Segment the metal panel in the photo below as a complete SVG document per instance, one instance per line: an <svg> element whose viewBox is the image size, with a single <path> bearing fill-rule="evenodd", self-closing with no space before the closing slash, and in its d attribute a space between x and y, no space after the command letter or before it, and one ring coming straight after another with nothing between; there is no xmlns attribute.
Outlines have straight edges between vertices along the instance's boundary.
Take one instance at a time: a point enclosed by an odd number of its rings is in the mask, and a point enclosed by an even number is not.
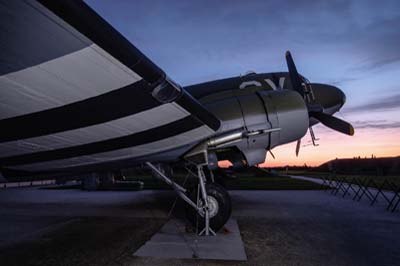
<svg viewBox="0 0 400 266"><path fill-rule="evenodd" d="M260 94L263 98L268 114L269 119L273 127L279 128L282 130L271 133L271 148L272 148L278 145L285 144L303 137L307 131L309 123L308 116L308 111L304 101L300 95L296 92L291 90L284 90L280 91L260 91Z"/></svg>
<svg viewBox="0 0 400 266"><path fill-rule="evenodd" d="M266 110L263 102L260 98L256 93L250 92L252 93L238 95L238 99L240 103L241 108L246 127L248 132L251 132L260 130L271 129L271 125L268 120ZM269 146L270 139L269 138L269 134L261 134L263 135L249 136L247 140L247 145L249 149L259 148L264 149Z"/></svg>

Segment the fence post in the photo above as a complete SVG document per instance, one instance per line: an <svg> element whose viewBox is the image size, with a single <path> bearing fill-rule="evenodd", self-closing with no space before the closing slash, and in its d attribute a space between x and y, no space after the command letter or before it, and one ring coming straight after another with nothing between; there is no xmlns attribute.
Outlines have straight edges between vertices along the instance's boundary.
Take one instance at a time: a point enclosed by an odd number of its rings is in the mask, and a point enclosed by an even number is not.
<svg viewBox="0 0 400 266"><path fill-rule="evenodd" d="M329 186L325 184L327 184L327 182L326 178L322 176L322 179L323 181L321 185L321 189L327 190Z"/></svg>
<svg viewBox="0 0 400 266"><path fill-rule="evenodd" d="M396 204L395 204L391 211L391 212L395 212L396 209L400 202L400 198L399 196ZM398 194L395 195L398 196Z"/></svg>
<svg viewBox="0 0 400 266"><path fill-rule="evenodd" d="M371 201L372 199L370 195L368 194L371 194L368 188L369 188L370 179L367 181L366 181L365 185L363 181L361 184L362 184L362 190L363 190L362 194L358 197L358 200L359 202L364 195L365 194L370 200Z"/></svg>
<svg viewBox="0 0 400 266"><path fill-rule="evenodd" d="M373 198L370 204L371 206L376 202L378 202L377 198L381 192L381 188L382 184L381 185L378 189L378 186L372 179L370 180L373 184L373 188L374 186L377 190L377 192Z"/></svg>
<svg viewBox="0 0 400 266"><path fill-rule="evenodd" d="M358 187L358 189L352 199L355 200L358 198L358 194L359 194L362 188L361 183L360 185L360 180L357 178L355 178L356 184Z"/></svg>
<svg viewBox="0 0 400 266"><path fill-rule="evenodd" d="M339 181L338 189L335 191L334 195L338 195L337 194L339 191L340 190L344 191L344 188L343 187L345 183L346 179L344 178L340 179L338 179Z"/></svg>
<svg viewBox="0 0 400 266"><path fill-rule="evenodd" d="M394 212L398 205L400 200L400 196L399 195L400 191L400 187L395 190L397 191L394 191L394 194L386 209L386 210L390 210L390 209L392 205L394 206L391 210L391 212ZM395 205L394 203L397 198L398 196L399 198L399 199Z"/></svg>
<svg viewBox="0 0 400 266"><path fill-rule="evenodd" d="M352 189L354 191L353 187L351 186L353 186L354 178L349 181L351 182L347 182L348 187L347 188L343 194L342 197L343 199L347 194L350 189Z"/></svg>

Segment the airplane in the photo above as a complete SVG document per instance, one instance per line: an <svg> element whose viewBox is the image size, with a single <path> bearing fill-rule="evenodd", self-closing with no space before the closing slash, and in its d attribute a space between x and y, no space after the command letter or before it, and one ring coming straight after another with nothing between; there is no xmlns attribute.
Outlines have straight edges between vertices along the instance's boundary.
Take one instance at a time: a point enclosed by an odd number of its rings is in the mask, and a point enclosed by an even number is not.
<svg viewBox="0 0 400 266"><path fill-rule="evenodd" d="M0 174L6 177L86 175L87 180L96 180L115 171L141 165L148 167L159 178L169 184L188 205L187 215L190 222L199 225L199 235L212 235L224 226L231 214L232 204L227 190L213 180L213 172L218 166L218 161L228 160L236 167L253 166L265 161L267 151L286 143L297 141L296 154L300 153L300 139L310 130L314 142L313 125L320 123L343 134L354 135L354 128L348 123L333 116L346 102L345 94L338 88L327 84L313 83L298 73L290 51L285 55L289 72L263 73L253 73L184 87L175 82L160 68L85 3L78 0L22 0L16 1L0 0L1 47L0 54ZM192 167L187 169L197 180L197 186L191 190L175 182L168 168L173 162Z"/></svg>

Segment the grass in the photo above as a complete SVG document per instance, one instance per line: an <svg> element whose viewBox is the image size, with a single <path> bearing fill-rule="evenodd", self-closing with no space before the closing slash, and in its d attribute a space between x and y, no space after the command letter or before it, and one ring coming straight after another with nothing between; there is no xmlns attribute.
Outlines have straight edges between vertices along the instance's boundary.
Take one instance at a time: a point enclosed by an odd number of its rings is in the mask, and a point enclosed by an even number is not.
<svg viewBox="0 0 400 266"><path fill-rule="evenodd" d="M224 179L221 181L228 190L317 190L322 188L321 185L311 182L303 180L294 179L288 176L270 176L259 174L261 175L253 175L249 173L242 173L237 175L237 178L233 179ZM144 189L170 189L170 186L149 175L144 175L140 176L134 175L136 176L128 176L126 180L135 181L142 181L144 184ZM180 184L185 184L189 186L194 186L196 183L196 178L191 178L185 179L185 175L178 175L173 179Z"/></svg>

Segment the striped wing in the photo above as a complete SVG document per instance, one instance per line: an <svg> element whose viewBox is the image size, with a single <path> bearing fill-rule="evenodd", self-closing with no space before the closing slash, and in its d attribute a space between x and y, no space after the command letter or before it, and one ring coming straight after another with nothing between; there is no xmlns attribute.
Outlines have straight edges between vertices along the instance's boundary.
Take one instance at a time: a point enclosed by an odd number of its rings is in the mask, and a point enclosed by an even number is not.
<svg viewBox="0 0 400 266"><path fill-rule="evenodd" d="M43 171L61 169L145 156L180 147L200 140L215 133L221 123L185 91L166 77L165 73L83 2L64 0L14 1L0 0L0 168L28 171Z"/></svg>

